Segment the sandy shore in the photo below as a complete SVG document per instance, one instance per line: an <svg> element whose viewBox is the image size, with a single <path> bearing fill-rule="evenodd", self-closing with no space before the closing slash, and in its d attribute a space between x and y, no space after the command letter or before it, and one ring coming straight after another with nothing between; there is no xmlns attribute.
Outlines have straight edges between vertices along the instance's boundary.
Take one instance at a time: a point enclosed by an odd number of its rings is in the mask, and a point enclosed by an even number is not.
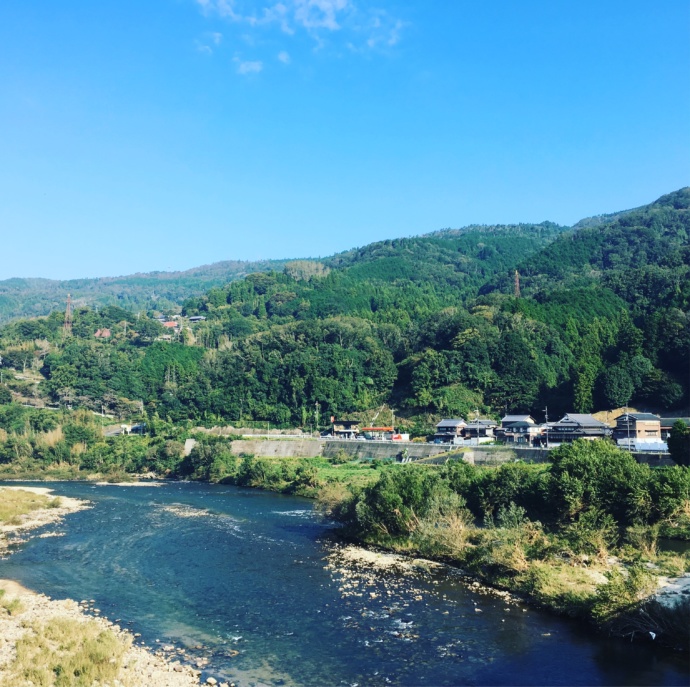
<svg viewBox="0 0 690 687"><path fill-rule="evenodd" d="M126 631L104 618L87 615L77 602L72 600L53 600L44 595L35 593L10 580L0 580L0 589L4 589L3 601L11 601L16 598L21 602L21 611L11 615L0 607L0 683L4 684L8 677L8 668L15 656L17 640L27 633L27 626L37 621L43 623L58 618L66 618L80 622L96 622L105 629L109 629L125 641L130 641L134 638ZM133 643L126 652L119 676L110 686L104 684L99 687L198 687L200 672L168 656L162 650L155 653ZM0 556L7 555L7 544L25 541L30 531L50 523L58 522L68 514L90 507L89 502L61 496L59 507L36 510L22 517L20 524L0 526ZM0 499L3 489L20 489L43 495L54 495L52 489L36 487L13 487L0 487Z"/></svg>

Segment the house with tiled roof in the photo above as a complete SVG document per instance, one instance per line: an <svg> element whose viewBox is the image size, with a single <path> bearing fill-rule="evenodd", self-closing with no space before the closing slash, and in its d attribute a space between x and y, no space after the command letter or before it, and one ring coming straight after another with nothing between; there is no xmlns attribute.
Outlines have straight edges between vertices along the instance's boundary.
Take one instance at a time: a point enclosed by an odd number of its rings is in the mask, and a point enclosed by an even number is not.
<svg viewBox="0 0 690 687"><path fill-rule="evenodd" d="M597 420L591 414L586 414L568 413L559 421L548 425L546 432L548 439L550 445L575 441L577 439L593 440L607 438L611 436L612 432L611 428L606 424Z"/></svg>
<svg viewBox="0 0 690 687"><path fill-rule="evenodd" d="M613 436L614 440L624 439L661 440L661 421L659 416L648 413L625 413L615 418L616 425L613 430Z"/></svg>
<svg viewBox="0 0 690 687"><path fill-rule="evenodd" d="M439 443L458 443L463 441L463 431L467 424L464 419L460 418L454 419L444 419L436 425L436 430L434 436L434 442Z"/></svg>

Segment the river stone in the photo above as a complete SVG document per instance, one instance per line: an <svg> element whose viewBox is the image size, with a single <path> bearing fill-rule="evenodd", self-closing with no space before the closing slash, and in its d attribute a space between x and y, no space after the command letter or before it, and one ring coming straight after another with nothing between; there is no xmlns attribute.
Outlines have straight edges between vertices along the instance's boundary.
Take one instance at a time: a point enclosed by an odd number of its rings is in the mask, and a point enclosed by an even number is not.
<svg viewBox="0 0 690 687"><path fill-rule="evenodd" d="M206 680L206 684L211 685L215 685L217 684L217 680L216 679L212 677L208 677Z"/></svg>

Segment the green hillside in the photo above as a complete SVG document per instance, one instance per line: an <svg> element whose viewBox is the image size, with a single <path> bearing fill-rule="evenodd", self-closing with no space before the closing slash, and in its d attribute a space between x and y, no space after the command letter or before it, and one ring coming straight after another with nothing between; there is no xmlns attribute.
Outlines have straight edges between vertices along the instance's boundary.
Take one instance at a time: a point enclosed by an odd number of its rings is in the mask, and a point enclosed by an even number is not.
<svg viewBox="0 0 690 687"><path fill-rule="evenodd" d="M414 433L425 434L433 417L525 410L540 418L546 404L552 417L568 411L588 412L633 403L656 410L677 408L688 402L690 332L688 313L688 189L683 189L650 205L570 230L549 223L447 230L425 236L379 242L319 261L293 261L274 271L254 273L184 301L182 315L206 318L178 334L166 334L157 321L114 307L76 310L72 337L63 337L61 311L45 318L11 323L0 330L0 350L10 389L25 398L42 396L56 403L122 411L143 406L146 416L206 422L261 420L283 425L307 425L311 418L357 414L369 418L382 403L392 405ZM513 296L514 270L521 273L521 298ZM95 331L109 327L111 338L94 338Z"/></svg>
<svg viewBox="0 0 690 687"><path fill-rule="evenodd" d="M64 308L67 295L71 294L75 304L91 307L114 305L133 311L156 309L164 311L176 308L188 297L202 293L213 286L222 285L232 280L241 278L251 273L282 268L286 261L260 261L256 262L224 261L179 272L156 272L135 274L126 276L68 280L30 279L14 278L0 281L0 323L14 319L47 315L54 310Z"/></svg>

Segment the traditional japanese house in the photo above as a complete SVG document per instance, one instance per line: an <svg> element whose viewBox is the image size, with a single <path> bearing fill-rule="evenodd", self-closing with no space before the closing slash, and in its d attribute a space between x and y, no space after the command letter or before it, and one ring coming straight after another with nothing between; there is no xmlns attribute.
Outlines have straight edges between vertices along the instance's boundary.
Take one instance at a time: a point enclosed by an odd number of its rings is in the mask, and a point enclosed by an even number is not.
<svg viewBox="0 0 690 687"><path fill-rule="evenodd" d="M575 441L577 439L583 439L590 440L607 438L611 436L612 432L611 428L606 424L595 419L592 415L586 414L571 414L567 414L559 421L549 425L547 431L549 445Z"/></svg>
<svg viewBox="0 0 690 687"><path fill-rule="evenodd" d="M436 425L436 430L433 439L435 443L458 443L463 441L462 433L467 424L462 418L457 419L444 419Z"/></svg>
<svg viewBox="0 0 690 687"><path fill-rule="evenodd" d="M491 440L495 438L494 431L498 427L498 423L489 419L476 419L467 423L467 425L463 428L462 433L465 438L472 439L482 439Z"/></svg>
<svg viewBox="0 0 690 687"><path fill-rule="evenodd" d="M537 443L543 432L543 427L526 421L516 421L507 423L502 429L501 436L506 443L529 444Z"/></svg>

